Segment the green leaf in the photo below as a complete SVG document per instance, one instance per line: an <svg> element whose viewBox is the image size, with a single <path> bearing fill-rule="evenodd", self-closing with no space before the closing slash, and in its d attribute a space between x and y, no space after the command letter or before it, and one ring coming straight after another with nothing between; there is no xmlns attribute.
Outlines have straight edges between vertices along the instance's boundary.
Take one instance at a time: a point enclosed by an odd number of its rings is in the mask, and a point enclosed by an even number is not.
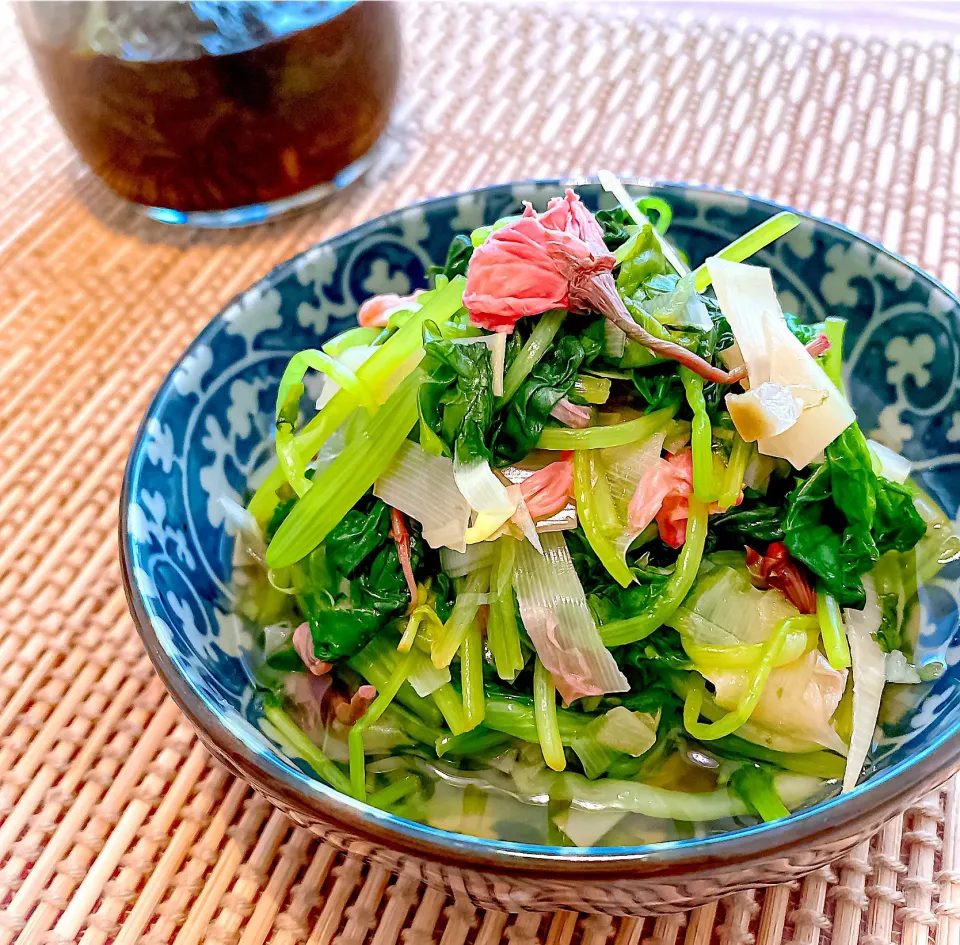
<svg viewBox="0 0 960 945"><path fill-rule="evenodd" d="M745 499L740 506L733 506L729 510L711 518L711 532L717 539L717 546L725 548L740 548L745 544L756 542L762 545L783 540L784 534L784 519L786 508L783 502L777 503Z"/></svg>
<svg viewBox="0 0 960 945"><path fill-rule="evenodd" d="M390 535L390 509L380 500L368 495L330 532L324 544L314 551L300 567L302 585L296 599L301 612L309 624L317 658L332 661L352 657L392 621L404 614L411 601L394 540ZM425 549L417 529L410 523L411 562L415 571L434 572L438 569L432 564L424 567Z"/></svg>
<svg viewBox="0 0 960 945"><path fill-rule="evenodd" d="M492 455L487 443L493 414L492 361L490 349L483 343L457 344L450 340L441 339L426 343L422 367L425 373L418 395L418 405L421 424L421 443L425 427L433 436L431 442L440 444L445 455L455 455L462 464L478 457L489 461Z"/></svg>
<svg viewBox="0 0 960 945"><path fill-rule="evenodd" d="M444 265L430 268L428 273L435 276L440 275L445 276L449 279L466 275L470 259L474 251L474 247L469 235L459 234L451 242Z"/></svg>
<svg viewBox="0 0 960 945"><path fill-rule="evenodd" d="M331 530L324 543L328 563L336 568L341 576L349 578L364 560L387 541L390 529L390 510L383 502L368 495Z"/></svg>
<svg viewBox="0 0 960 945"><path fill-rule="evenodd" d="M534 366L517 391L500 412L496 421L493 442L497 465L507 465L525 457L536 445L552 410L560 400L572 391L580 367L589 360L590 352L598 353L599 347L594 336L587 333L585 339L572 334L563 334Z"/></svg>
<svg viewBox="0 0 960 945"><path fill-rule="evenodd" d="M914 547L925 532L925 524L914 505L912 492L907 488L879 477L873 472L872 458L858 424L852 424L825 450L825 462L788 497L788 512L784 522L785 541L790 552L817 575L823 588L842 606L861 609L866 601L861 579L885 551L907 551Z"/></svg>

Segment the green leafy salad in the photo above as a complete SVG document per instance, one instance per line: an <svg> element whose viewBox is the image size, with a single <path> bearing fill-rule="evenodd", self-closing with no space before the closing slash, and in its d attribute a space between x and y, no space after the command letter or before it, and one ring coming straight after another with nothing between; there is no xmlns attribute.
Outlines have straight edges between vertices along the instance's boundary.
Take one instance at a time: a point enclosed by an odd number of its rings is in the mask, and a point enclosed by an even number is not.
<svg viewBox="0 0 960 945"><path fill-rule="evenodd" d="M958 549L947 518L911 480L909 462L864 435L846 398L842 370L843 320L807 325L780 308L769 269L743 262L797 225L796 215L780 213L694 268L667 239L672 209L659 198L631 199L605 171L600 180L619 204L593 215L573 191L454 239L428 290L365 301L355 327L290 359L276 403L276 464L243 507L223 500L233 535L238 611L256 630L252 665L266 733L334 789L413 820L483 837L567 845L629 844L711 833L782 816L865 777L885 685L918 684L938 673L914 653L921 616L917 592Z"/></svg>

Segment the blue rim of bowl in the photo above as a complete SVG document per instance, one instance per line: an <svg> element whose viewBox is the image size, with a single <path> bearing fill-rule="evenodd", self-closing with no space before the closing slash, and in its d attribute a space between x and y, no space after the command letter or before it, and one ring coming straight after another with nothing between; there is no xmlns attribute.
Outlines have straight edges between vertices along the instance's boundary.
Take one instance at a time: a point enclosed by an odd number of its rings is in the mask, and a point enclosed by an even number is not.
<svg viewBox="0 0 960 945"><path fill-rule="evenodd" d="M402 818L353 799L308 776L291 763L279 763L231 733L174 664L160 644L133 574L128 523L133 473L141 455L147 424L166 396L174 373L194 346L219 329L224 313L255 286L267 289L286 278L318 243L274 268L252 286L236 294L202 330L175 362L153 397L136 434L125 469L120 498L119 547L123 586L134 622L152 662L170 694L213 751L268 794L279 795L293 810L307 811L331 824L395 849L453 864L493 868L511 873L560 874L576 870L595 876L683 872L688 867L700 874L761 859L820 838L858 834L879 810L890 813L898 801L908 803L947 780L960 766L960 719L916 754L870 777L849 793L825 800L779 821L756 824L713 836L633 846L566 847L493 840L438 829ZM960 299L939 280L893 251L841 224L745 192L641 177L622 178L627 185L746 199L774 213L787 209L808 221L853 238L907 267L918 277L937 288L960 310ZM430 198L393 210L324 241L333 246L393 223L401 214L436 204L520 186L564 188L599 184L595 177L517 180Z"/></svg>

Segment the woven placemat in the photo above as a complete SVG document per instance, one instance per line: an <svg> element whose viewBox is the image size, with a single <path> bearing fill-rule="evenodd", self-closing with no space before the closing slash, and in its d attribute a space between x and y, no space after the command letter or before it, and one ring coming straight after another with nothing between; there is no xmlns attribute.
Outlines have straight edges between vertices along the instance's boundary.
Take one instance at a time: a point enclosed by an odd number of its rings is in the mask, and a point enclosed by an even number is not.
<svg viewBox="0 0 960 945"><path fill-rule="evenodd" d="M437 5L404 7L405 86L379 167L364 183L318 210L256 230L222 234L175 231L144 221L111 197L73 155L47 110L7 7L0 8L0 945L217 942L403 945L525 943L774 945L779 942L960 943L960 790L954 782L888 825L875 840L804 882L734 897L683 916L653 920L479 912L333 851L214 765L155 677L127 615L116 558L117 499L124 459L147 400L179 352L230 296L292 253L383 211L434 194L525 176L592 173L597 168L743 189L838 219L885 242L957 288L960 260L957 142L960 49L932 38L898 42L708 19L705 12L651 21L644 7Z"/></svg>

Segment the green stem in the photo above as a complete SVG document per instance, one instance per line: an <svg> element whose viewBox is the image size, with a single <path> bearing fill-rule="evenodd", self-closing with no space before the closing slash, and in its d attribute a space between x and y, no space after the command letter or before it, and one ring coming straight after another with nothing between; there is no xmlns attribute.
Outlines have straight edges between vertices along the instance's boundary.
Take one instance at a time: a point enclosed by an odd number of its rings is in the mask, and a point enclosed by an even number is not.
<svg viewBox="0 0 960 945"><path fill-rule="evenodd" d="M705 723L698 721L703 701L702 683L689 689L684 703L683 714L684 726L689 734L701 740L707 741L730 735L748 721L763 694L764 688L788 634L793 631L806 628L809 623L809 618L803 616L795 618L788 618L780 622L769 638L763 645L763 654L739 700L736 708L717 721Z"/></svg>
<svg viewBox="0 0 960 945"><path fill-rule="evenodd" d="M401 655L390 642L387 635L379 634L373 638L368 645L347 660L347 665L380 691L386 687ZM398 692L397 701L408 709L429 726L438 727L443 723L445 717L437 706L437 692L432 694L433 702L418 695L409 683L405 683ZM454 699L459 707L459 697L454 691Z"/></svg>
<svg viewBox="0 0 960 945"><path fill-rule="evenodd" d="M368 801L370 805L383 809L387 809L398 801L421 788L421 780L415 775L411 774L403 777L383 788L370 794Z"/></svg>
<svg viewBox="0 0 960 945"><path fill-rule="evenodd" d="M824 325L824 332L830 342L830 347L824 357L824 370L828 377L842 394L846 396L842 373L843 361L843 345L846 323L845 319L831 316L826 319Z"/></svg>
<svg viewBox="0 0 960 945"><path fill-rule="evenodd" d="M623 558L618 554L613 544L605 534L601 523L596 499L597 493L596 485L599 477L604 476L603 470L599 468L592 450L577 450L574 454L574 486L578 518L586 538L597 557L613 578L623 587L627 587L634 582L635 577Z"/></svg>
<svg viewBox="0 0 960 945"><path fill-rule="evenodd" d="M284 371L279 384L276 405L276 413L278 421L288 395L293 386L302 382L307 370L312 369L324 374L335 382L340 389L348 391L359 403L372 413L377 409L377 402L370 388L362 386L354 372L331 355L316 349L304 349L292 356Z"/></svg>
<svg viewBox="0 0 960 945"><path fill-rule="evenodd" d="M521 740L535 744L539 739L534 709L529 701L506 697L494 693L487 696L485 723L486 727ZM556 714L563 743L569 745L597 716L560 708L556 708Z"/></svg>
<svg viewBox="0 0 960 945"><path fill-rule="evenodd" d="M461 698L452 684L447 683L431 693L431 697L449 729L454 735L461 734L466 730L466 726Z"/></svg>
<svg viewBox="0 0 960 945"><path fill-rule="evenodd" d="M461 646L468 627L475 621L479 606L476 600L477 596L489 590L489 569L481 569L470 574L461 594L457 598L450 616L434 640L431 649L432 662L437 669L449 666Z"/></svg>
<svg viewBox="0 0 960 945"><path fill-rule="evenodd" d="M514 601L512 578L517 541L509 536L502 536L497 543L497 559L491 578L491 590L497 594L489 606L487 633L487 641L499 678L510 681L516 678L524 664Z"/></svg>
<svg viewBox="0 0 960 945"><path fill-rule="evenodd" d="M602 170L597 173L599 181L604 189L615 196L623 208L635 223L640 226L650 226L661 252L669 263L682 278L689 270L679 258L674 248L648 219L629 196L620 180L608 171Z"/></svg>
<svg viewBox="0 0 960 945"><path fill-rule="evenodd" d="M311 488L295 505L276 533L268 548L266 558L268 567L277 568L290 566L311 552L356 504L384 471L418 419L417 397L422 371L418 369L407 377L370 420L363 434L352 440L327 468L312 480Z"/></svg>
<svg viewBox="0 0 960 945"><path fill-rule="evenodd" d="M665 623L680 605L692 587L701 563L707 530L707 505L691 495L685 542L680 552L672 575L656 600L636 616L605 624L599 628L601 639L605 646L610 647L636 642L648 636Z"/></svg>
<svg viewBox="0 0 960 945"><path fill-rule="evenodd" d="M355 798L362 801L366 800L366 781L363 733L366 728L376 722L393 700L410 673L413 663L413 652L405 655L399 662L386 686L378 694L365 713L351 728L348 737L348 746L350 769L351 792Z"/></svg>
<svg viewBox="0 0 960 945"><path fill-rule="evenodd" d="M579 450L608 448L626 445L649 437L665 428L668 422L672 420L676 408L664 408L632 420L609 426L598 426L579 429L558 427L543 429L537 448L556 451Z"/></svg>
<svg viewBox="0 0 960 945"><path fill-rule="evenodd" d="M817 614L821 636L828 661L833 668L839 670L847 668L851 665L851 657L838 603L832 596L824 592L817 592Z"/></svg>
<svg viewBox="0 0 960 945"><path fill-rule="evenodd" d="M749 258L757 252L792 230L800 223L800 219L796 214L785 211L775 215L741 236L712 256L734 262L740 262ZM705 262L694 271L696 292L703 292L712 282Z"/></svg>
<svg viewBox="0 0 960 945"><path fill-rule="evenodd" d="M498 407L510 400L517 391L532 369L548 350L554 337L561 326L567 314L565 310L558 309L545 312L538 320L530 336L506 373L504 380L504 394L498 401Z"/></svg>
<svg viewBox="0 0 960 945"><path fill-rule="evenodd" d="M475 620L467 628L460 648L461 666L461 686L465 727L468 732L483 722L484 714L483 657L483 643L479 626Z"/></svg>
<svg viewBox="0 0 960 945"><path fill-rule="evenodd" d="M533 685L534 689L534 715L538 737L545 763L553 770L562 771L567 766L561 739L557 713L555 684L552 676L537 657L535 664Z"/></svg>
<svg viewBox="0 0 960 945"><path fill-rule="evenodd" d="M427 319L442 325L460 308L465 281L462 277L456 277L445 286L431 294L431 298L402 327L386 340L355 373L360 387L379 396L385 385L422 345L422 326ZM305 463L312 458L335 431L343 424L359 403L354 394L340 389L295 438L301 462ZM262 526L268 521L278 501L276 491L284 482L284 472L278 467L270 473L255 494L248 508Z"/></svg>
<svg viewBox="0 0 960 945"><path fill-rule="evenodd" d="M511 737L482 725L471 731L457 735L445 735L438 739L435 746L436 752L439 757L450 755L457 757L466 757L475 756L507 744Z"/></svg>
<svg viewBox="0 0 960 945"><path fill-rule="evenodd" d="M743 488L745 471L754 448L753 444L743 440L735 430L733 443L727 465L723 476L718 503L720 509L725 510L734 506Z"/></svg>
<svg viewBox="0 0 960 945"><path fill-rule="evenodd" d="M680 367L680 375L686 394L687 401L693 415L691 431L691 442L693 465L694 492L703 502L712 502L717 498L712 447L712 429L703 392L704 382L702 378L686 367Z"/></svg>
<svg viewBox="0 0 960 945"><path fill-rule="evenodd" d="M264 704L264 717L301 758L307 761L322 780L337 790L348 795L352 793L350 780L307 736L293 721L287 713L277 705L268 703Z"/></svg>

